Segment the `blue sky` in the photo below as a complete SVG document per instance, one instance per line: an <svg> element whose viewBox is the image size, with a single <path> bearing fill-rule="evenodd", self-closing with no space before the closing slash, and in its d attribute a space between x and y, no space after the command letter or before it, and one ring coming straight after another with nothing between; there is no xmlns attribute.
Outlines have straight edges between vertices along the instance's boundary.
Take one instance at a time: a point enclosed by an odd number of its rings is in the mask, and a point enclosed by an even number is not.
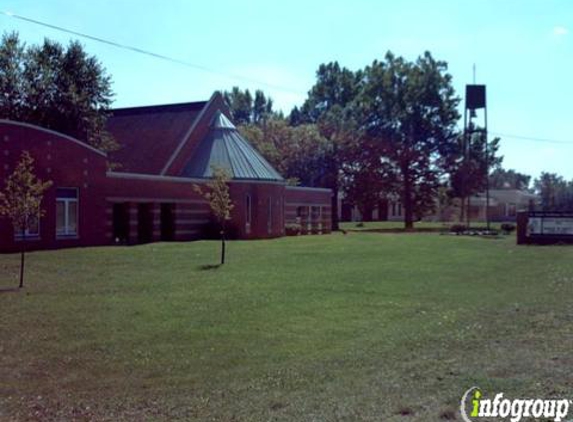
<svg viewBox="0 0 573 422"><path fill-rule="evenodd" d="M573 180L573 138L569 114L573 97L572 70L573 2L567 0L509 1L498 0L448 1L289 1L197 2L182 0L74 0L4 0L0 9L81 32L159 53L214 70L209 72L171 63L82 39L87 50L99 58L113 78L116 107L205 100L217 89L229 89L234 85L252 89L261 88L274 99L277 106L286 112L303 101L320 63L336 60L354 70L383 57L387 49L412 60L427 49L437 58L448 62L457 92L462 97L465 83L472 83L472 65L477 65L477 83L487 84L489 133L563 141L546 142L502 136L501 154L505 156L504 166L536 176L543 170L557 172ZM73 36L0 15L0 30L17 30L27 43L39 43L46 36L66 43ZM235 79L227 75L237 75L246 79Z"/></svg>

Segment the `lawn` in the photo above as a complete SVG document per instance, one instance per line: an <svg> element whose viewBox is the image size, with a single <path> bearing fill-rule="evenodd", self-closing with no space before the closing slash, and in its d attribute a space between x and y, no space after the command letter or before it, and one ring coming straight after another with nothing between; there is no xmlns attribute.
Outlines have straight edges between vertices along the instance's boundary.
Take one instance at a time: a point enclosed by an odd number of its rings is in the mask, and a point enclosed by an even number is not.
<svg viewBox="0 0 573 422"><path fill-rule="evenodd" d="M30 253L27 286L22 292L0 292L0 420L219 421L429 421L455 417L462 392L474 385L516 397L566 397L570 396L573 340L573 249L565 246L541 247L516 246L514 237L491 239L430 234L387 234L351 232L347 235L311 236L262 241L236 241L229 244L227 265L218 269L208 266L218 261L218 242L164 243L133 247L92 248ZM0 287L17 286L18 255L0 255Z"/></svg>

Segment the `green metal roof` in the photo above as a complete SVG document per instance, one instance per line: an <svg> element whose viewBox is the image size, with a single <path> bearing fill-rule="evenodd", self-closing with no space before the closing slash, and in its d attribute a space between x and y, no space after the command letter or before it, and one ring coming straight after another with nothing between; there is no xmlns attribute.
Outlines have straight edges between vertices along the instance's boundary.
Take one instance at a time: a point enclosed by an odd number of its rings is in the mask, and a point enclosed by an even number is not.
<svg viewBox="0 0 573 422"><path fill-rule="evenodd" d="M183 176L195 178L212 178L212 169L216 167L227 169L233 179L254 180L273 180L280 181L284 180L280 174L250 144L238 131L231 121L221 112L217 111L211 123L209 132L199 144L194 154L183 170Z"/></svg>

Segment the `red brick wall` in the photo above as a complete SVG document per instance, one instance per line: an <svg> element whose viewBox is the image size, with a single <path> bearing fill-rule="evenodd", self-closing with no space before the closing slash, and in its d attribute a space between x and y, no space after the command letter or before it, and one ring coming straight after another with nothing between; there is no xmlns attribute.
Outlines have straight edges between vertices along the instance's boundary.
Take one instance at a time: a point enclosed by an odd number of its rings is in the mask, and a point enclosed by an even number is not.
<svg viewBox="0 0 573 422"><path fill-rule="evenodd" d="M53 186L45 193L42 208L46 212L40 221L40 236L27 242L27 249L40 249L105 244L105 205L103 188L105 184L106 156L78 142L51 131L40 130L36 127L12 122L0 121L0 184L4 189L4 181L13 171L23 151L29 151L35 161L35 174L44 181L53 180ZM78 238L56 239L56 201L55 194L58 187L78 188L79 195ZM5 252L19 250L21 243L15 239L13 228L7 219L0 218L0 252Z"/></svg>
<svg viewBox="0 0 573 422"><path fill-rule="evenodd" d="M51 180L54 184L45 194L42 206L46 215L40 220L40 236L27 242L27 249L42 249L113 244L115 240L113 230L113 204L124 204L128 215L127 244L139 243L140 226L139 209L148 214L149 241L158 241L161 237L161 204L173 204L174 224L174 240L192 240L202 237L204 225L210 220L210 210L207 202L193 190L193 184L202 182L182 178L127 174L118 172L106 173L107 168L105 155L71 138L35 127L12 122L0 121L0 181L4 180L13 171L23 149L29 151L35 160L35 173L43 180ZM314 218L302 221L306 232L329 232L331 223L331 195L330 190L286 187L283 183L265 182L233 181L231 185L231 197L235 205L230 222L239 238L270 238L284 235L285 224L297 221L297 208L302 207L315 212ZM79 195L78 237L63 239L56 236L56 189L60 187L78 188ZM19 250L21 243L16 239L9 221L0 218L0 252L14 252ZM246 196L251 198L251 224L247 226ZM269 203L271 210L269 223Z"/></svg>
<svg viewBox="0 0 573 422"><path fill-rule="evenodd" d="M241 238L269 238L278 237L284 235L284 208L285 188L283 184L269 182L253 183L236 181L231 184L231 197L234 204L234 208L232 214L232 224L234 224ZM248 230L247 223L247 195L250 196L251 206L251 219L250 230ZM270 225L269 222L269 200L270 202Z"/></svg>

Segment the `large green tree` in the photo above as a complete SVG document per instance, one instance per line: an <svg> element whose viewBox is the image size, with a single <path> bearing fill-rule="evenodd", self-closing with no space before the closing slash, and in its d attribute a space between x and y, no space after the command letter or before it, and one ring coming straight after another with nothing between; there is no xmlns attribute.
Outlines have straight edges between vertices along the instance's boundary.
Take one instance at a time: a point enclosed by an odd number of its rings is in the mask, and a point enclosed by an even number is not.
<svg viewBox="0 0 573 422"><path fill-rule="evenodd" d="M390 167L396 181L397 193L401 200L404 208L406 229L412 228L415 217L419 217L433 208L441 176L444 171L444 155L448 154L451 145L456 143L458 138L457 122L459 118L457 107L459 100L454 91L451 76L447 72L447 63L435 60L428 51L415 61L410 62L389 52L383 61L375 61L365 69L360 93L356 101L357 114L364 137L375 145L381 161L385 166Z"/></svg>
<svg viewBox="0 0 573 422"><path fill-rule="evenodd" d="M325 150L329 152L324 157L324 167L325 171L322 180L321 186L333 189L332 208L332 230L338 230L338 194L341 186L342 166L345 161L346 146L352 143L356 134L348 130L348 108L355 99L359 91L359 85L362 75L361 71L355 72L339 65L337 61L325 64L321 64L316 73L316 83L310 90L307 98L301 107L293 109L290 116L290 121L294 124L306 123L317 124L321 134L330 145Z"/></svg>
<svg viewBox="0 0 573 422"><path fill-rule="evenodd" d="M0 44L0 85L3 95L0 95L0 117L31 123L61 132L82 140L103 151L113 151L119 146L105 129L106 115L112 102L111 79L99 61L93 56L88 55L78 41L71 41L66 48L59 43L46 39L39 45L26 46L20 40L17 33L5 33Z"/></svg>
<svg viewBox="0 0 573 422"><path fill-rule="evenodd" d="M254 98L248 89L243 90L235 86L229 91L224 91L223 96L231 113L234 123L238 125L255 124L261 124L269 117L274 116L273 107L273 103L272 99L268 97L260 90L256 90Z"/></svg>
<svg viewBox="0 0 573 422"><path fill-rule="evenodd" d="M568 182L561 176L555 173L542 172L539 178L534 181L534 186L535 192L541 197L541 206L544 211L564 211L573 212L573 181Z"/></svg>
<svg viewBox="0 0 573 422"><path fill-rule="evenodd" d="M294 127L290 126L285 119L275 117L267 119L263 125L251 124L239 126L240 131L282 175L294 184L302 184L308 186L320 186L328 170L327 168L330 144L320 133L317 126L313 124L304 124Z"/></svg>
<svg viewBox="0 0 573 422"><path fill-rule="evenodd" d="M511 189L528 190L531 180L531 176L523 173L518 172L512 169L508 169L498 168L491 173L490 178L490 184L491 188L498 189Z"/></svg>

